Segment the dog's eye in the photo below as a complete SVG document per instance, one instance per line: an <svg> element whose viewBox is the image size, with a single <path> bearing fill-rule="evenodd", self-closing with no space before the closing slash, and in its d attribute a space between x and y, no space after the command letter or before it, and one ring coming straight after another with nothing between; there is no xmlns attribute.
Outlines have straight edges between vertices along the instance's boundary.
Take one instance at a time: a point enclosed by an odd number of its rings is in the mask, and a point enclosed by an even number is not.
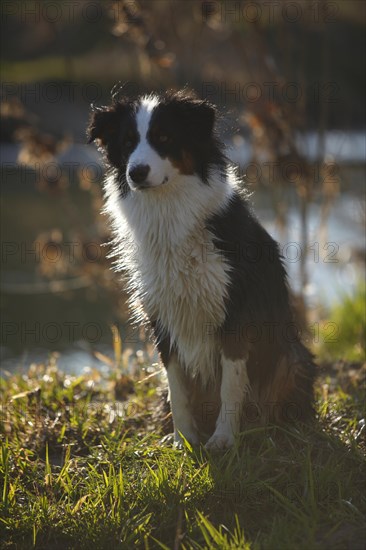
<svg viewBox="0 0 366 550"><path fill-rule="evenodd" d="M161 143L166 143L168 140L169 139L167 135L165 134L161 134L159 135L158 136L158 141Z"/></svg>
<svg viewBox="0 0 366 550"><path fill-rule="evenodd" d="M133 148L136 142L136 139L134 135L128 132L128 133L125 134L122 139L122 145L125 149L129 149Z"/></svg>

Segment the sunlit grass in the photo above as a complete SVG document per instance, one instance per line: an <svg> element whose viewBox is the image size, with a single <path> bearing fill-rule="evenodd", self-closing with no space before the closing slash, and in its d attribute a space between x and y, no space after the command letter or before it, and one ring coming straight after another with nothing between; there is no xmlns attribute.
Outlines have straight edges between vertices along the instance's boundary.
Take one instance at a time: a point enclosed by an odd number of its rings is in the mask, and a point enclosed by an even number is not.
<svg viewBox="0 0 366 550"><path fill-rule="evenodd" d="M341 301L331 309L329 320L325 320L320 327L320 339L321 344L317 350L317 355L326 360L366 361L366 286L364 282L360 282L354 295L345 295Z"/></svg>
<svg viewBox="0 0 366 550"><path fill-rule="evenodd" d="M62 374L52 358L49 365L31 367L26 375L7 376L2 383L3 420L1 431L2 447L0 460L1 486L1 538L4 548L162 548L247 550L261 548L346 548L361 548L363 519L365 511L364 492L365 470L363 446L364 404L359 378L342 377L340 386L332 369L323 374L317 388L319 418L314 426L279 428L252 428L243 433L231 451L216 456L186 445L182 451L162 442L167 413L154 379L142 375L124 401L115 401L117 374L107 378L92 370L75 377Z"/></svg>

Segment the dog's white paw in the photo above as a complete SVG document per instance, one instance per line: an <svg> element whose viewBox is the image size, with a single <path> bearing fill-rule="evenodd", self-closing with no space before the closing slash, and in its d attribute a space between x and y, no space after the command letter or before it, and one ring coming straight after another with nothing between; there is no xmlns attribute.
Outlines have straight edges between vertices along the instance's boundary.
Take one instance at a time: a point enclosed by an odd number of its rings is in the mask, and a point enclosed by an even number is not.
<svg viewBox="0 0 366 550"><path fill-rule="evenodd" d="M214 433L208 441L205 446L206 450L212 451L216 451L225 450L233 446L234 442L234 435L231 433L220 433L218 434Z"/></svg>

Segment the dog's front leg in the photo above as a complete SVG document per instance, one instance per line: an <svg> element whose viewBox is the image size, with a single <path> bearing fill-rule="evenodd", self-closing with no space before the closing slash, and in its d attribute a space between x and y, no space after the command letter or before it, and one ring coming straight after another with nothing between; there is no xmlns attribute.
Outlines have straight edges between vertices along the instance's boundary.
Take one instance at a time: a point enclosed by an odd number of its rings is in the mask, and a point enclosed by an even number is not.
<svg viewBox="0 0 366 550"><path fill-rule="evenodd" d="M176 443L181 443L182 439L180 433L192 444L199 444L199 439L190 404L189 395L189 389L187 385L187 375L177 358L174 354L169 360L167 367L167 374L169 386L169 396L173 419L174 427L174 439Z"/></svg>
<svg viewBox="0 0 366 550"><path fill-rule="evenodd" d="M215 431L206 444L206 449L211 450L226 449L233 445L235 436L240 430L242 408L245 398L249 391L249 382L246 364L246 359L228 359L223 353L221 357L222 367L222 378L220 391L221 405L220 412L216 424Z"/></svg>

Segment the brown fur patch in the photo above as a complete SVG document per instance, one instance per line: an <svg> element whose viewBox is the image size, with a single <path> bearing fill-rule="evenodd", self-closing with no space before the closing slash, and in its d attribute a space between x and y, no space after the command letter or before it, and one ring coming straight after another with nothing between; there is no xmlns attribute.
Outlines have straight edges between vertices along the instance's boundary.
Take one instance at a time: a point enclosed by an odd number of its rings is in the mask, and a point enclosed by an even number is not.
<svg viewBox="0 0 366 550"><path fill-rule="evenodd" d="M218 372L218 376L214 384L210 384L207 388L203 386L199 378L187 380L190 393L190 404L196 425L200 434L208 438L213 432L215 428L216 422L221 406L220 391L221 381L221 377Z"/></svg>
<svg viewBox="0 0 366 550"><path fill-rule="evenodd" d="M278 366L272 383L270 392L271 398L274 404L273 408L270 412L270 420L276 422L280 422L284 420L284 416L287 416L286 406L291 404L291 395L293 395L295 388L295 365L290 367L286 358L282 358Z"/></svg>
<svg viewBox="0 0 366 550"><path fill-rule="evenodd" d="M239 327L227 330L223 329L220 335L221 342L223 355L228 359L233 361L247 358L250 350L250 344L244 337L241 333Z"/></svg>
<svg viewBox="0 0 366 550"><path fill-rule="evenodd" d="M173 165L178 169L181 174L186 175L192 175L194 172L194 162L193 158L187 151L183 151L182 153L182 157L180 160L174 159L170 159Z"/></svg>
<svg viewBox="0 0 366 550"><path fill-rule="evenodd" d="M294 364L290 369L288 362L284 356L279 363L276 372L275 377L272 384L272 394L275 395L278 401L284 401L291 394L295 387L295 376L294 369L297 367Z"/></svg>
<svg viewBox="0 0 366 550"><path fill-rule="evenodd" d="M297 362L291 363L288 357L283 357L279 363L273 378L269 384L260 392L259 401L259 406L262 413L262 423L274 422L275 423L285 423L297 421L303 421L310 417L312 412L311 401L311 381L305 376L304 366Z"/></svg>

